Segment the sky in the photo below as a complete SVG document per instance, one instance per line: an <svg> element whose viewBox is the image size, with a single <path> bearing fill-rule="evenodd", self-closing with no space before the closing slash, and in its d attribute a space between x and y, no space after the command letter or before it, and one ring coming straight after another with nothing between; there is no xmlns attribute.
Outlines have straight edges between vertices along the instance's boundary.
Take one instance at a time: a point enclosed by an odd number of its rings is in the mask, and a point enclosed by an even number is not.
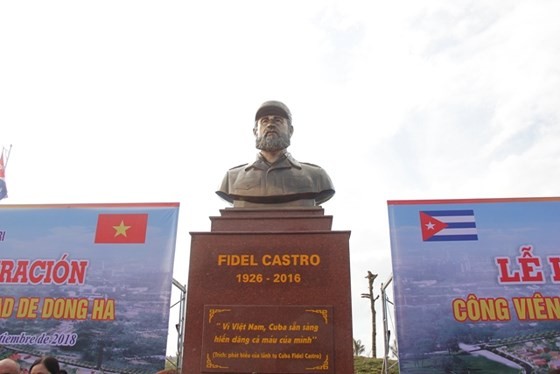
<svg viewBox="0 0 560 374"><path fill-rule="evenodd" d="M174 274L180 284L187 284L190 232L210 230L210 218L229 205L214 194L226 170L254 159L256 152L252 130L257 107L266 100L282 100L292 111L294 132L289 150L296 159L326 168L335 186L336 195L322 206L333 218L333 230L351 230L350 247L354 338L362 341L371 356L371 314L368 300L359 296L368 291L367 270L379 275L374 284L375 295L392 274L387 200L528 197L558 196L560 179L560 2L553 0L446 1L442 0L380 2L339 0L297 1L202 1L104 0L94 1L1 1L0 6L0 145L12 149L5 174L9 197L0 204L181 202ZM377 302L377 357L383 355L381 305ZM175 336L171 333L168 354L176 353Z"/></svg>

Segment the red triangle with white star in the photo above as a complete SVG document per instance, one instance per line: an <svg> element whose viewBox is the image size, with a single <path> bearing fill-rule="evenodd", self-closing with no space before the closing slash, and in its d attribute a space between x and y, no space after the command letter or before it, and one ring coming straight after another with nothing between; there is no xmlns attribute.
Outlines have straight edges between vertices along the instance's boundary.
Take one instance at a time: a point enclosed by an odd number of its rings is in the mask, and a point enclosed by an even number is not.
<svg viewBox="0 0 560 374"><path fill-rule="evenodd" d="M441 221L423 212L420 212L420 219L422 236L422 240L425 241L429 239L434 235L448 226L448 224Z"/></svg>

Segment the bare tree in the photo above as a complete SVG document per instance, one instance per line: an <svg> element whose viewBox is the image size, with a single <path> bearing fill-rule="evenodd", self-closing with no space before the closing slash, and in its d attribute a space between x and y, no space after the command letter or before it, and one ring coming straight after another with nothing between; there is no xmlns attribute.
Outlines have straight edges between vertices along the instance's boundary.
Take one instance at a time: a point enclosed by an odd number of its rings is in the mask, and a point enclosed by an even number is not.
<svg viewBox="0 0 560 374"><path fill-rule="evenodd" d="M370 271L368 271L368 275L364 278L368 278L369 288L369 293L362 293L360 297L370 299L371 310L372 314L372 357L376 358L376 320L375 301L379 298L378 294L374 299L373 290L373 285L374 281L379 274L374 274Z"/></svg>

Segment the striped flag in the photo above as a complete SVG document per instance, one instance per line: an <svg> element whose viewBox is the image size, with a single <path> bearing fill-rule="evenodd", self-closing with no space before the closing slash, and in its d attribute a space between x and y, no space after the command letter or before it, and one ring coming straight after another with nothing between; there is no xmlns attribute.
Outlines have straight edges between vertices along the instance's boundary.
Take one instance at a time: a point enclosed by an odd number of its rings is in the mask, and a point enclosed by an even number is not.
<svg viewBox="0 0 560 374"><path fill-rule="evenodd" d="M459 241L478 240L475 218L473 210L441 210L439 211L420 211L420 219L422 238L423 241Z"/></svg>

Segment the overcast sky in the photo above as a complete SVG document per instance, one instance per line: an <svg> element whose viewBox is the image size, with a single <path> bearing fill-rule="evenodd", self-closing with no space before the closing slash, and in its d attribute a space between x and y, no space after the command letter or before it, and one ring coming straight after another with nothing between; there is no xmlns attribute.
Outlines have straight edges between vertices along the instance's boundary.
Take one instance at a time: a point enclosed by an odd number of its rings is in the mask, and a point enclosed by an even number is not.
<svg viewBox="0 0 560 374"><path fill-rule="evenodd" d="M429 1L140 1L49 1L0 1L0 146L13 146L5 176L10 197L1 204L140 202L181 202L174 278L186 285L191 231L209 231L211 217L228 205L214 194L227 168L251 161L256 153L252 131L254 113L263 100L283 100L292 111L294 130L290 151L296 159L321 165L329 172L337 194L323 206L337 230L351 230L351 247L354 338L362 341L371 355L371 320L368 300L359 298L367 289L366 270L379 274L374 286L376 294L392 273L386 200L559 196L560 175L560 2L555 0ZM377 356L383 354L379 317ZM168 354L175 354L175 337L171 336Z"/></svg>

